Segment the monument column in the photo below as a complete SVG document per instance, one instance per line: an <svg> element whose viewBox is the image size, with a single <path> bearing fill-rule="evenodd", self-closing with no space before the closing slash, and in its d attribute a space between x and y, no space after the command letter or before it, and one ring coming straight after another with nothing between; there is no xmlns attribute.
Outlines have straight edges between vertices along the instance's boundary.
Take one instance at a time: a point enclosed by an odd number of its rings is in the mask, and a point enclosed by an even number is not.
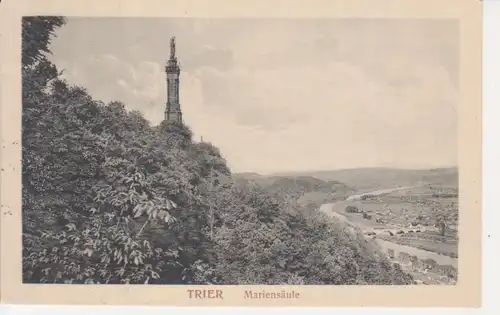
<svg viewBox="0 0 500 315"><path fill-rule="evenodd" d="M178 64L175 49L175 37L172 37L170 41L170 58L167 62L165 69L167 77L167 101L165 113L165 120L168 122L182 122L182 113L180 108L179 97L179 84L180 68Z"/></svg>

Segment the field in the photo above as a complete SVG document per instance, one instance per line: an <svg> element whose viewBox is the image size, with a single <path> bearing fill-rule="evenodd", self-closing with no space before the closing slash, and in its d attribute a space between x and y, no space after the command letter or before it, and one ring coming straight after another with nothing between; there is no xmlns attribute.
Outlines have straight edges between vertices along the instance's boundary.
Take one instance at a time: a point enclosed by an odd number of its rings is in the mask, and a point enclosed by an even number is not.
<svg viewBox="0 0 500 315"><path fill-rule="evenodd" d="M426 185L407 189L401 190L378 196L364 196L363 200L357 200L334 206L333 210L342 213L352 222L363 228L369 234L388 241L458 258L458 235L457 231L458 221L458 196L455 189L451 187ZM445 218L447 225L444 235L440 235L440 231L435 225L440 217ZM356 207L357 213L349 213L345 210L347 206Z"/></svg>

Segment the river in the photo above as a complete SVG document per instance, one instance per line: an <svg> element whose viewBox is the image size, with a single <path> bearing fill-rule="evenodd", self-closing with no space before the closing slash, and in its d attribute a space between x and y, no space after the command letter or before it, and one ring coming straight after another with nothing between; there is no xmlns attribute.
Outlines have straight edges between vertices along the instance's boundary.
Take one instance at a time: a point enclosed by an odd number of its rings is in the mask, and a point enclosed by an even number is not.
<svg viewBox="0 0 500 315"><path fill-rule="evenodd" d="M409 246L397 244L395 243L379 239L375 239L378 245L385 251L389 250L389 249L393 250L396 256L401 252L408 253L406 254L417 256L420 260L431 259L435 261L440 265L450 265L458 269L458 259L443 255L433 252L424 250Z"/></svg>
<svg viewBox="0 0 500 315"><path fill-rule="evenodd" d="M388 250L393 250L397 256L398 252L403 252L417 256L420 260L429 259L433 259L440 265L450 265L457 268L458 264L458 259L443 255L433 252L416 248L410 246L397 244L392 242L375 238L375 240L381 249L385 252ZM350 196L344 200L333 203L328 203L321 205L320 210L328 215L358 228L362 231L366 231L366 227L362 226L358 223L351 220L346 216L341 213L349 201L360 199L364 195L378 195L411 188L413 187L397 187L397 188L378 190L371 192L366 192ZM394 228L388 228L379 231L386 231L384 230L395 232Z"/></svg>

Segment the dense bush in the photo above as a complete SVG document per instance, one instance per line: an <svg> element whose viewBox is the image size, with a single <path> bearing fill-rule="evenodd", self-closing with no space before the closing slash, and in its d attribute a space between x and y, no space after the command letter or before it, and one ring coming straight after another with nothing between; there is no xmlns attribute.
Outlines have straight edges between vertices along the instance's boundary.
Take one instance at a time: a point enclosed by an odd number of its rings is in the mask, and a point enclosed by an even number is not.
<svg viewBox="0 0 500 315"><path fill-rule="evenodd" d="M348 205L347 207L346 205L345 211L348 213L359 213L360 211L358 207L350 205Z"/></svg>
<svg viewBox="0 0 500 315"><path fill-rule="evenodd" d="M367 195L362 195L360 199L363 200L367 200L375 198L375 196L371 194L365 194Z"/></svg>
<svg viewBox="0 0 500 315"><path fill-rule="evenodd" d="M400 270L392 266L362 237L353 237L340 226L335 226L309 205L300 208L287 194L271 193L257 185L237 185L233 183L230 170L218 149L209 143L193 143L190 129L182 124L162 124L154 127L138 112L128 112L120 102L103 103L95 100L82 88L70 85L59 77L58 69L43 56L48 50L51 33L65 21L58 17L32 18L23 19L23 179L23 281L28 282L61 283L96 283L107 284L130 283L153 284L157 283L290 284L404 284L412 280Z"/></svg>

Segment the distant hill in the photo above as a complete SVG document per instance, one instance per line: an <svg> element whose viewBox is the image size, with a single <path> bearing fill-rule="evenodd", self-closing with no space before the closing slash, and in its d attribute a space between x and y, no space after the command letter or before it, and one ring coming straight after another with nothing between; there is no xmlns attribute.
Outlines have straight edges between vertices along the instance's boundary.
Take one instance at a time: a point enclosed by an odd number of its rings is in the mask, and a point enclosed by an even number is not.
<svg viewBox="0 0 500 315"><path fill-rule="evenodd" d="M245 183L253 182L270 189L281 189L306 192L321 191L329 192L336 191L341 191L343 192L348 191L352 192L354 189L339 181L333 180L323 180L316 177L304 175L306 176L276 176L274 175L268 176L255 173L239 173L233 174L233 178L236 182Z"/></svg>
<svg viewBox="0 0 500 315"><path fill-rule="evenodd" d="M329 193L336 192L348 192L354 191L352 188L338 181L324 181L315 177L309 176L286 177L282 176L273 176L271 177L267 177L264 179L260 179L260 183L272 188L273 187L277 189L285 187L291 190L300 191L304 193L311 192L325 192Z"/></svg>
<svg viewBox="0 0 500 315"><path fill-rule="evenodd" d="M403 186L424 185L428 184L458 187L458 168L454 167L448 168L440 168L420 170L415 170L384 168L365 168L353 169L300 172L277 173L272 175L266 176L255 173L244 173L234 174L233 177L236 181L246 181L250 180L262 183L275 181L281 178L295 179L300 181L307 181L308 185L322 185L317 181L328 182L336 182L346 186L353 190L362 191L396 187Z"/></svg>
<svg viewBox="0 0 500 315"><path fill-rule="evenodd" d="M233 174L233 178L242 179L256 179L261 178L264 176L254 172L246 172L244 173L239 173Z"/></svg>
<svg viewBox="0 0 500 315"><path fill-rule="evenodd" d="M264 188L271 193L275 193L283 196L294 197L301 203L305 204L310 203L318 205L328 202L341 199L355 192L355 189L339 181L333 180L325 181L312 176L267 176L254 173L240 173L238 174L233 174L233 178L236 183L243 184L255 183Z"/></svg>
<svg viewBox="0 0 500 315"><path fill-rule="evenodd" d="M384 188L390 188L400 186L407 186L431 184L458 187L458 168L453 167L451 168L441 168L421 170L391 169L393 168L366 168L324 171L297 172L274 174L281 176L310 176L325 181L335 180L343 183L360 191L372 190Z"/></svg>

